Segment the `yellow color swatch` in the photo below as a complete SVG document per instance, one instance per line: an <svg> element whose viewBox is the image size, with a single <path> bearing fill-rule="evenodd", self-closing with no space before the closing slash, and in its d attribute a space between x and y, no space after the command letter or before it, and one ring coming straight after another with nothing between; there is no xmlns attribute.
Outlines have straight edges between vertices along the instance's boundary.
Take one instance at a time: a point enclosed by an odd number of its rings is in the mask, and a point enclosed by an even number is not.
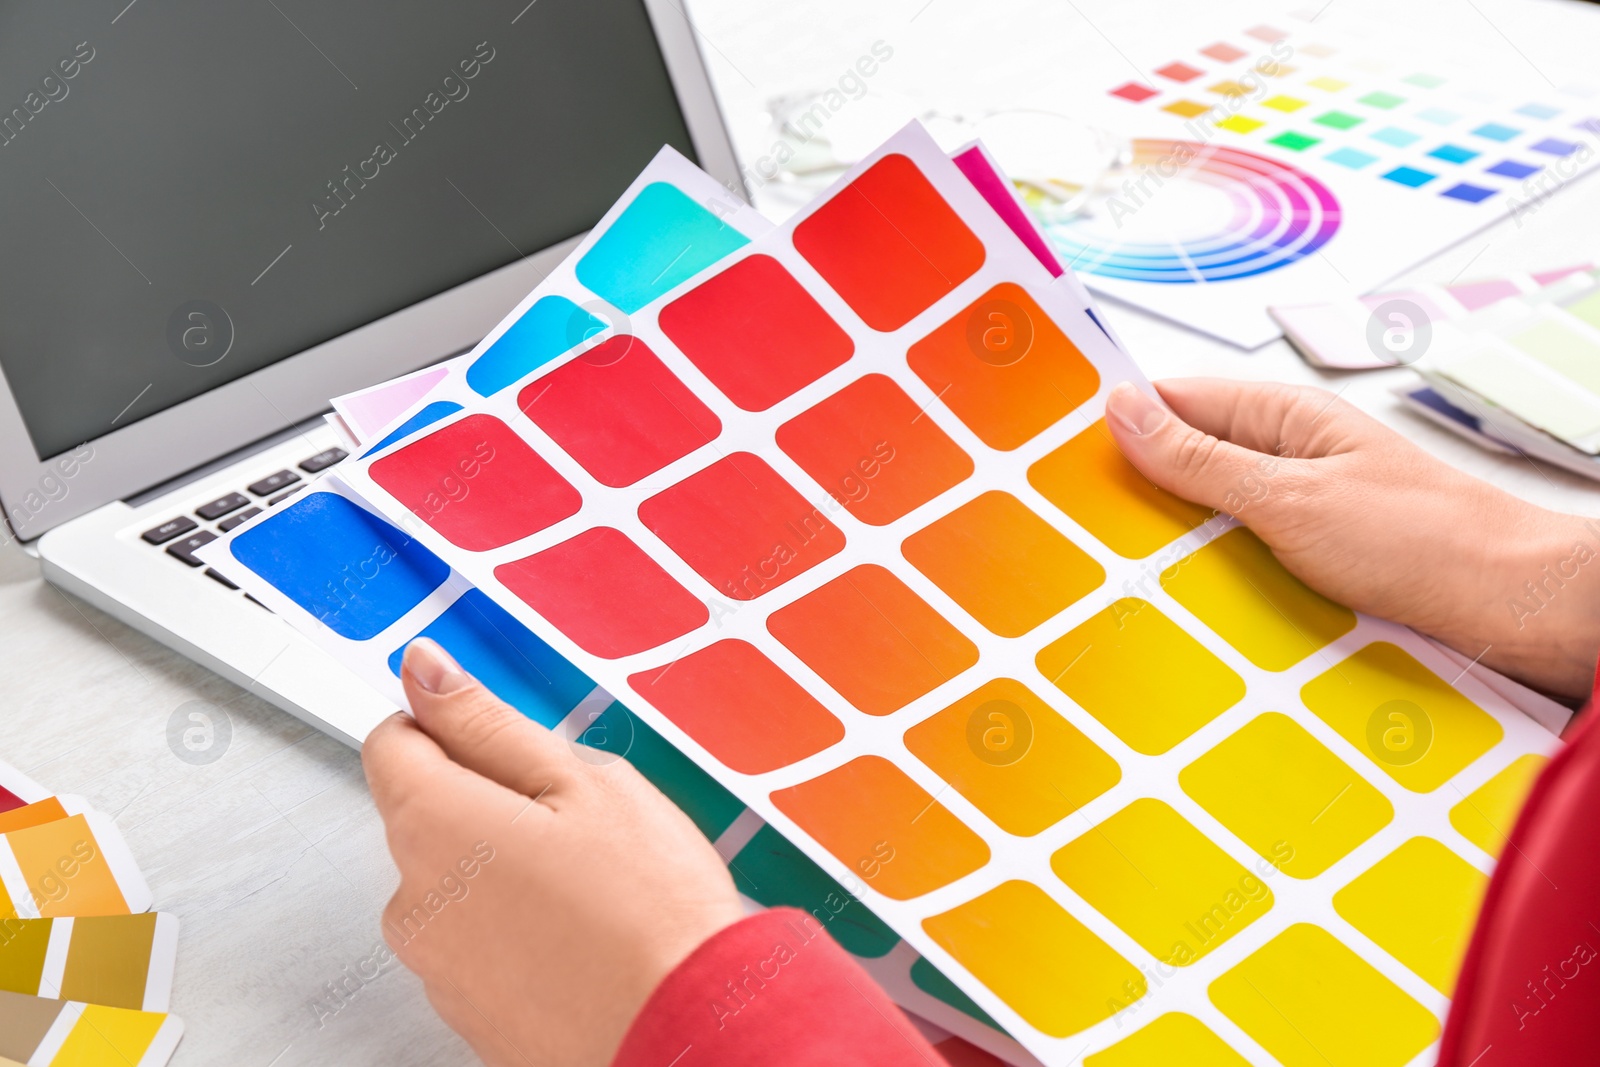
<svg viewBox="0 0 1600 1067"><path fill-rule="evenodd" d="M1122 598L1043 649L1035 659L1043 675L1136 751L1149 755L1162 754L1245 697L1246 686L1241 678L1151 604L1139 598Z"/></svg>
<svg viewBox="0 0 1600 1067"><path fill-rule="evenodd" d="M1123 456L1102 419L1029 467L1027 475L1030 484L1053 504L1117 554L1126 558L1143 558L1209 520L1216 512L1182 499L1154 485Z"/></svg>
<svg viewBox="0 0 1600 1067"><path fill-rule="evenodd" d="M1084 1067L1228 1067L1248 1067L1248 1061L1227 1045L1199 1020L1185 1013L1173 1012L1161 1016L1129 1037L1106 1049L1084 1058Z"/></svg>
<svg viewBox="0 0 1600 1067"><path fill-rule="evenodd" d="M1232 97L1247 95L1250 91L1247 87L1237 81L1225 80L1209 87L1210 92Z"/></svg>
<svg viewBox="0 0 1600 1067"><path fill-rule="evenodd" d="M4 840L10 847L43 917L128 914L130 909L118 885L108 860L83 814L6 834Z"/></svg>
<svg viewBox="0 0 1600 1067"><path fill-rule="evenodd" d="M1499 742L1504 730L1497 721L1399 647L1385 642L1370 644L1303 686L1300 696L1307 707L1352 744L1371 757L1375 764L1402 786L1417 793L1433 791Z"/></svg>
<svg viewBox="0 0 1600 1067"><path fill-rule="evenodd" d="M1013 879L947 912L922 920L927 934L1038 1031L1052 1037L1064 1037L1085 1029L1142 997L1148 989L1144 975L1034 884Z"/></svg>
<svg viewBox="0 0 1600 1067"><path fill-rule="evenodd" d="M54 1058L50 1060L51 1067L104 1067L109 1064L139 1064L168 1016L163 1014L108 1007L90 1004L86 1007Z"/></svg>
<svg viewBox="0 0 1600 1067"><path fill-rule="evenodd" d="M1235 133L1247 134L1266 125L1262 121L1242 116L1234 115L1216 124L1218 128L1225 129Z"/></svg>
<svg viewBox="0 0 1600 1067"><path fill-rule="evenodd" d="M1187 966L1219 946L1270 910L1274 899L1266 884L1211 842L1170 806L1156 799L1140 798L1055 852L1051 859L1052 870L1071 888L1160 961L1172 966Z"/></svg>
<svg viewBox="0 0 1600 1067"><path fill-rule="evenodd" d="M1046 829L1115 785L1122 775L1117 762L1020 682L1003 678L988 683L908 730L904 737L907 748L1004 831L1027 837Z"/></svg>
<svg viewBox="0 0 1600 1067"><path fill-rule="evenodd" d="M1311 590L1288 572L1255 533L1238 526L1161 573L1163 589L1254 664L1266 670L1285 670L1352 630L1358 622L1354 613Z"/></svg>
<svg viewBox="0 0 1600 1067"><path fill-rule="evenodd" d="M1339 915L1445 996L1451 994L1489 878L1436 840L1415 836L1335 894L1332 902Z"/></svg>
<svg viewBox="0 0 1600 1067"><path fill-rule="evenodd" d="M1276 95L1263 102L1263 106L1286 113L1292 113L1307 106L1307 101L1287 95Z"/></svg>
<svg viewBox="0 0 1600 1067"><path fill-rule="evenodd" d="M991 490L908 537L901 546L904 557L989 630L1003 637L1019 637L1102 585L1106 574L1100 564L1010 494Z"/></svg>
<svg viewBox="0 0 1600 1067"><path fill-rule="evenodd" d="M1498 857L1510 835L1524 802L1538 775L1549 761L1547 757L1529 754L1518 758L1453 807L1449 817L1454 828L1470 841L1493 857Z"/></svg>
<svg viewBox="0 0 1600 1067"><path fill-rule="evenodd" d="M1394 813L1390 801L1288 716L1273 712L1261 715L1180 772L1180 788L1256 852L1290 876L1302 879L1314 878L1390 822Z"/></svg>
<svg viewBox="0 0 1600 1067"><path fill-rule="evenodd" d="M1192 118L1206 113L1210 110L1208 106L1187 100L1177 100L1164 106L1163 110L1185 118Z"/></svg>
<svg viewBox="0 0 1600 1067"><path fill-rule="evenodd" d="M1350 83L1328 76L1321 76L1307 80L1307 84L1315 88L1330 92L1337 92L1349 87Z"/></svg>
<svg viewBox="0 0 1600 1067"><path fill-rule="evenodd" d="M1439 1036L1439 1024L1433 1015L1382 974L1320 927L1298 923L1283 932L1210 985L1209 997L1219 1010L1259 1043L1285 1067L1403 1067Z"/></svg>

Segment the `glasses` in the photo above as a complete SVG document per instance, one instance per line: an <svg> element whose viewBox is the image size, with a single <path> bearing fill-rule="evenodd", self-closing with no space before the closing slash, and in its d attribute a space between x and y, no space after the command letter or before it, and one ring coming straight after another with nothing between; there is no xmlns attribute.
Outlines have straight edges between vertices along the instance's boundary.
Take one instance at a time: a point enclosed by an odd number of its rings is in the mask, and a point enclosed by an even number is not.
<svg viewBox="0 0 1600 1067"><path fill-rule="evenodd" d="M1063 114L1041 109L1014 109L959 112L931 109L920 111L903 100L879 96L845 98L833 90L780 97L769 102L773 148L751 171L767 196L796 209L832 183L904 123L906 115L916 115L941 147L949 150L980 139L1030 203L1051 222L1064 222L1086 213L1095 199L1133 163L1133 144L1128 138Z"/></svg>

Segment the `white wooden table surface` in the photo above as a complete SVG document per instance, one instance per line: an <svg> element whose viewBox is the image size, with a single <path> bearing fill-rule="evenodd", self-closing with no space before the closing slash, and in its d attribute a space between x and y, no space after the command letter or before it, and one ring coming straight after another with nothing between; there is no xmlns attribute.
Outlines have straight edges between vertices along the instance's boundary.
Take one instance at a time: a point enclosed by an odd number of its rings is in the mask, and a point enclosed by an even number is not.
<svg viewBox="0 0 1600 1067"><path fill-rule="evenodd" d="M355 753L43 582L35 562L13 543L0 552L0 754L58 792L78 793L117 817L162 909L178 914L182 923L174 1005L189 1028L173 1064L239 1067L472 1063L472 1054L433 1015L415 978L395 966L373 977L368 959L380 943L377 915L396 883ZM693 8L732 123L746 148L759 143L762 120L751 110L776 93L827 86L877 39L893 42L897 62L935 61L970 30L978 0L893 2L701 0ZM1406 370L1338 376L1311 370L1282 342L1248 355L1124 307L1105 311L1151 377L1198 373L1318 383L1332 388L1448 461L1541 505L1600 514L1600 489L1571 475L1481 451L1402 411L1386 391ZM1586 261L1600 252L1600 178L1574 184L1519 224L1508 221L1411 272L1406 281L1444 281ZM176 759L165 740L168 718L192 699L224 707L234 730L226 755L206 767ZM1505 32L1530 62L1554 64L1524 32L1515 3L1482 3L1489 29ZM1011 24L1044 9L1089 33L1070 3L985 3L981 21ZM975 60L950 69L951 80L999 78L1006 56L978 48Z"/></svg>

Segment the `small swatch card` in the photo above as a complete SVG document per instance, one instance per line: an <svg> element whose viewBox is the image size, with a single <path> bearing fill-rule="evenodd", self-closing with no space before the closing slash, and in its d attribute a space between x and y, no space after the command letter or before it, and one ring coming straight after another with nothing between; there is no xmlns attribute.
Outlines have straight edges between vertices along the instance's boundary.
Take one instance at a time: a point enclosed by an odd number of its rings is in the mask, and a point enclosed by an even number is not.
<svg viewBox="0 0 1600 1067"><path fill-rule="evenodd" d="M50 794L46 789L4 762L0 760L0 814L48 798Z"/></svg>
<svg viewBox="0 0 1600 1067"><path fill-rule="evenodd" d="M47 999L0 991L0 1065L7 1060L30 1067L159 1067L169 1061L182 1035L182 1023L175 1016L65 1000Z"/></svg>
<svg viewBox="0 0 1600 1067"><path fill-rule="evenodd" d="M140 914L58 918L0 920L0 990L48 998L83 1001L114 1007L161 1013L168 1009L176 955L178 922L173 915L148 912Z"/></svg>
<svg viewBox="0 0 1600 1067"><path fill-rule="evenodd" d="M1121 459L1102 422L1105 393L1120 380L1149 388L1135 366L947 156L915 125L893 138L795 219L670 285L652 286L649 255L617 255L628 211L575 263L575 277L626 316L488 393L455 393L459 409L346 464L328 491L305 493L211 547L209 561L274 607L287 603L345 642L346 661L368 672L467 603L450 625L497 634L509 701L556 679L514 647L547 647L749 806L775 837L789 841L1038 1059L1061 1066L1110 1051L1174 1062L1230 1054L1249 1062L1409 1064L1432 1045L1481 888L1528 776L1558 742L1465 667L1417 635L1334 605L1298 584L1247 530L1156 490ZM541 289L473 351L482 358L558 292ZM653 235L671 222L645 213L636 218Z"/></svg>

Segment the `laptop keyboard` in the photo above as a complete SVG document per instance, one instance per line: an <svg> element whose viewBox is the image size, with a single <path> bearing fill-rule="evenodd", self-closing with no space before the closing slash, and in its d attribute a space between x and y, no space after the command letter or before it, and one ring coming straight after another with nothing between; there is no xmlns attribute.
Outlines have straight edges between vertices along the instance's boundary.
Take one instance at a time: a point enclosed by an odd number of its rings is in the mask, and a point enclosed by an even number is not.
<svg viewBox="0 0 1600 1067"><path fill-rule="evenodd" d="M249 484L243 492L231 492L193 507L192 514L177 515L143 532L140 536L149 545L163 549L168 556L192 569L204 566L194 553L260 513L265 509L286 500L306 487L303 475L316 474L346 458L346 450L334 446L297 463L298 470L283 469ZM229 589L238 590L238 586L208 566L202 573ZM245 594L250 601L264 607L255 598ZM214 531L201 524L214 524Z"/></svg>

